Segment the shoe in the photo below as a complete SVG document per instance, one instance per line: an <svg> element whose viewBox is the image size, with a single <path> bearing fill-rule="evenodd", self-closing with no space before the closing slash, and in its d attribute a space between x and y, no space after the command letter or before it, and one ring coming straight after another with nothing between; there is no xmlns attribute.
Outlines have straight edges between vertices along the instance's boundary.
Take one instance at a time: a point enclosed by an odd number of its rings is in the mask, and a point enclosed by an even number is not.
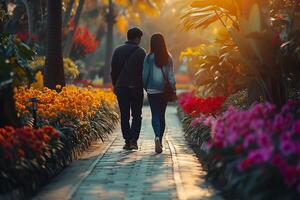
<svg viewBox="0 0 300 200"><path fill-rule="evenodd" d="M163 144L161 136L160 139L161 146L163 149Z"/></svg>
<svg viewBox="0 0 300 200"><path fill-rule="evenodd" d="M155 152L159 154L162 153L162 148L161 144L160 139L161 138L157 137L155 139Z"/></svg>
<svg viewBox="0 0 300 200"><path fill-rule="evenodd" d="M124 150L131 150L131 146L129 140L128 142L126 139L125 144L123 147Z"/></svg>
<svg viewBox="0 0 300 200"><path fill-rule="evenodd" d="M134 150L138 150L138 145L136 140L132 140L130 143L130 148Z"/></svg>

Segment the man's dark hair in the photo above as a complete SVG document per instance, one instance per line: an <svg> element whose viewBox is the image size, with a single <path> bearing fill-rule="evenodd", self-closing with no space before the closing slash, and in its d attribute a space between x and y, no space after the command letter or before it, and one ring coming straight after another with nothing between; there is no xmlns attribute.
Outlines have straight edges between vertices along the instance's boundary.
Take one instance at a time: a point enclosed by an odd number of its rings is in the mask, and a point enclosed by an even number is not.
<svg viewBox="0 0 300 200"><path fill-rule="evenodd" d="M143 32L138 28L134 27L134 28L129 29L127 33L127 39L129 40L133 40L137 38L141 38L143 36Z"/></svg>

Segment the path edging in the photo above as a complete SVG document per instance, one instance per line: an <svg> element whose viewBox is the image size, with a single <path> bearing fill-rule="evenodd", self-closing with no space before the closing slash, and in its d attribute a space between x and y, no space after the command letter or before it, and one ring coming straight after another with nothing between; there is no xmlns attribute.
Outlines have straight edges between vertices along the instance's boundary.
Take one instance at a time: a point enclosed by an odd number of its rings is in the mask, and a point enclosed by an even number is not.
<svg viewBox="0 0 300 200"><path fill-rule="evenodd" d="M178 199L181 200L187 200L186 195L186 193L182 183L181 174L179 168L179 163L176 154L177 154L174 146L172 142L170 141L169 140L168 135L167 133L165 138L170 150L171 154L171 156L173 164L173 176L176 187ZM166 132L169 133L169 131Z"/></svg>
<svg viewBox="0 0 300 200"><path fill-rule="evenodd" d="M70 191L66 196L66 199L71 200L76 191L81 184L86 178L86 177L90 175L90 174L96 166L97 164L103 157L107 152L111 145L113 144L117 137L117 135L116 135L110 139L112 140L107 144L105 148L97 157L89 167L87 170L78 182L74 185Z"/></svg>

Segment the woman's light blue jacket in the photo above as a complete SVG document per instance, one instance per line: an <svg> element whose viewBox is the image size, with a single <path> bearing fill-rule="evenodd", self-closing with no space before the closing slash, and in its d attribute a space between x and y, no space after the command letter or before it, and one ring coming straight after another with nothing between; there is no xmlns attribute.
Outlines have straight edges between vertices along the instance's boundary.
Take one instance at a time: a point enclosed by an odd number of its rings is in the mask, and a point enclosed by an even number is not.
<svg viewBox="0 0 300 200"><path fill-rule="evenodd" d="M145 90L149 89L163 91L164 89L164 80L162 72L160 67L157 67L155 63L154 54L150 54L145 57L143 67L143 83ZM169 59L169 63L162 68L164 72L166 77L167 77L170 84L174 89L175 91L176 85L174 74L173 63L171 56Z"/></svg>

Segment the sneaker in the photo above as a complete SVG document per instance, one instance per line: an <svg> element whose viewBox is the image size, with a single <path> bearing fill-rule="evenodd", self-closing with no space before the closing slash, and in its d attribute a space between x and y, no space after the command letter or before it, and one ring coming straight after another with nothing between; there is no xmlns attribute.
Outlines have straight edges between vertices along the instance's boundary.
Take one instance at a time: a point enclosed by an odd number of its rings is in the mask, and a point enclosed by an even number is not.
<svg viewBox="0 0 300 200"><path fill-rule="evenodd" d="M155 139L155 152L159 154L162 153L162 148L161 144L160 139L161 138L157 137Z"/></svg>
<svg viewBox="0 0 300 200"><path fill-rule="evenodd" d="M161 146L163 149L163 142L161 136L160 139Z"/></svg>
<svg viewBox="0 0 300 200"><path fill-rule="evenodd" d="M123 147L124 150L131 150L131 146L129 140L128 142L126 139L125 144Z"/></svg>
<svg viewBox="0 0 300 200"><path fill-rule="evenodd" d="M130 143L130 148L134 150L138 150L138 145L136 140L132 140Z"/></svg>

